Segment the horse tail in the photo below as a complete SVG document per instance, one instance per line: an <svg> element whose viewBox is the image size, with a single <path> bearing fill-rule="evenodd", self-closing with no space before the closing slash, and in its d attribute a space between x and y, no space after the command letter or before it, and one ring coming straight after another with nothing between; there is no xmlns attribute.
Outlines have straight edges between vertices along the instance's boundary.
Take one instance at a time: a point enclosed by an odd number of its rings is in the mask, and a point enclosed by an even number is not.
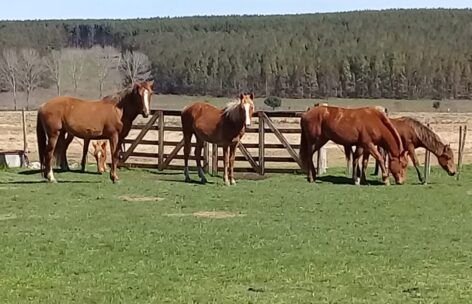
<svg viewBox="0 0 472 304"><path fill-rule="evenodd" d="M40 164L40 169L43 173L44 175L45 157L46 147L47 143L47 139L43 124L41 117L41 113L39 109L38 111L37 118L36 131L38 147L39 160Z"/></svg>
<svg viewBox="0 0 472 304"><path fill-rule="evenodd" d="M393 135L396 142L399 148L399 153L402 153L403 151L403 146L401 138L397 130L394 126L390 120L384 113L380 112L379 112L381 119L381 120L383 123L389 130Z"/></svg>
<svg viewBox="0 0 472 304"><path fill-rule="evenodd" d="M303 170L307 170L307 159L309 156L309 149L307 137L305 124L304 122L304 118L303 115L300 121L301 132L300 141L299 156L301 164L301 169Z"/></svg>
<svg viewBox="0 0 472 304"><path fill-rule="evenodd" d="M351 160L352 150L351 146L347 145L345 147L344 145L344 150L345 156L347 161L350 161Z"/></svg>

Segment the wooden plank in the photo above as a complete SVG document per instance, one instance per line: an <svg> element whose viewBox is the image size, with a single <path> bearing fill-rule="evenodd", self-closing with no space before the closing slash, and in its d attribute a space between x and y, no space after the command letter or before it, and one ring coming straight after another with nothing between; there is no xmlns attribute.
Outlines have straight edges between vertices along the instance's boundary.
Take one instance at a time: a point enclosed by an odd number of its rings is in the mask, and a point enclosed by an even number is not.
<svg viewBox="0 0 472 304"><path fill-rule="evenodd" d="M138 144L143 145L159 145L159 141L157 140L144 140L144 139ZM123 141L123 143L128 144L132 144L137 139L133 139L127 138Z"/></svg>
<svg viewBox="0 0 472 304"><path fill-rule="evenodd" d="M241 142L238 142L237 146L245 158L250 164L253 169L257 172L261 171L260 170L259 167L257 163L249 152L244 146Z"/></svg>
<svg viewBox="0 0 472 304"><path fill-rule="evenodd" d="M180 143L175 147L167 157L160 167L160 170L163 170L167 168L167 167L174 158L182 148L184 145L184 139L182 139Z"/></svg>
<svg viewBox="0 0 472 304"><path fill-rule="evenodd" d="M158 165L163 164L164 160L164 148L165 140L164 123L164 119L165 117L163 111L159 111L158 113L159 117L158 124L159 131L158 138L158 155L159 153L158 160Z"/></svg>
<svg viewBox="0 0 472 304"><path fill-rule="evenodd" d="M278 128L278 133L293 134L301 134L301 129L299 128ZM259 133L259 128L247 128L246 131L246 133ZM267 133L274 133L272 129L270 128L266 128L263 130Z"/></svg>
<svg viewBox="0 0 472 304"><path fill-rule="evenodd" d="M146 128L146 125L141 125L142 124L138 125L132 125L131 129L134 130L142 130ZM149 132L149 130L156 131L158 130L158 126L153 126L147 129Z"/></svg>
<svg viewBox="0 0 472 304"><path fill-rule="evenodd" d="M159 158L159 154L158 153L140 152L133 152L128 156L131 157L135 157L152 158Z"/></svg>
<svg viewBox="0 0 472 304"><path fill-rule="evenodd" d="M265 136L264 117L259 113L258 112L259 132L259 148L258 146L259 152L259 161L258 159L259 167L259 173L260 175L264 175L265 161L264 162L265 150Z"/></svg>
<svg viewBox="0 0 472 304"><path fill-rule="evenodd" d="M139 144L146 134L151 128L158 118L158 113L155 113L149 120L146 124L145 126L138 135L135 140L128 149L123 155L121 160L119 161L124 163Z"/></svg>
<svg viewBox="0 0 472 304"><path fill-rule="evenodd" d="M279 140L284 146L285 148L289 153L292 158L299 164L300 168L302 168L302 165L297 153L293 150L291 146L286 139L280 132L273 124L271 120L263 112L262 116L265 121L265 122L276 136Z"/></svg>
<svg viewBox="0 0 472 304"><path fill-rule="evenodd" d="M265 162L285 163L296 163L296 161L291 157L290 156L286 157L268 157L264 157ZM236 156L234 160L239 162L243 161L247 161L247 158L244 156ZM253 159L255 163L259 163L260 159L259 160L259 156L252 156L252 160ZM223 156L220 155L218 158L218 161L223 161ZM175 158L179 159L178 156ZM253 167L252 165L253 169L257 169ZM183 160L183 155L182 158Z"/></svg>

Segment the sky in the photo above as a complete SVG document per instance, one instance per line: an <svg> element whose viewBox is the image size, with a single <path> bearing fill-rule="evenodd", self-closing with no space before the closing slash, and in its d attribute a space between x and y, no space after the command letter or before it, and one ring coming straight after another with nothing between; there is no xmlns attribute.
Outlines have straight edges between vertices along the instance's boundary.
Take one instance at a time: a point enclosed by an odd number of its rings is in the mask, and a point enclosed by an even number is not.
<svg viewBox="0 0 472 304"><path fill-rule="evenodd" d="M428 0L386 0L382 1L374 0L248 0L139 0L135 1L125 0L18 0L11 2L7 0L2 0L2 8L0 12L0 20L51 19L65 19L78 18L82 19L109 18L116 19L183 16L205 15L258 14L287 14L346 11L371 9L372 10L392 8L468 8L472 7L472 0L450 0L446 1Z"/></svg>

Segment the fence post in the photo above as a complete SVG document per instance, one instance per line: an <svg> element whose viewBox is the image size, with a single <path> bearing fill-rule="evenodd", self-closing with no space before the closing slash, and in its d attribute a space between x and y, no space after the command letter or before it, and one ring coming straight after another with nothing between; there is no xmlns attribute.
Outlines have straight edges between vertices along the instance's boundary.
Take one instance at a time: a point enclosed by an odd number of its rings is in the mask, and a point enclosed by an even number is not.
<svg viewBox="0 0 472 304"><path fill-rule="evenodd" d="M159 112L158 125L158 166L159 170L162 170L162 166L164 162L164 140L165 134L164 125L164 113L161 109Z"/></svg>
<svg viewBox="0 0 472 304"><path fill-rule="evenodd" d="M326 148L323 147L319 149L316 154L317 160L317 174L320 175L326 173L327 167Z"/></svg>
<svg viewBox="0 0 472 304"><path fill-rule="evenodd" d="M430 165L431 153L427 150L425 148L425 156L424 173L424 180L426 185L428 181L429 180L430 170ZM427 127L430 128L430 123L427 123Z"/></svg>
<svg viewBox="0 0 472 304"><path fill-rule="evenodd" d="M213 143L212 146L212 174L213 176L217 176L218 172L218 145Z"/></svg>
<svg viewBox="0 0 472 304"><path fill-rule="evenodd" d="M458 155L457 174L456 179L459 180L460 178L460 174L462 170L462 163L465 145L466 138L467 132L467 125L463 126L460 126L459 131L459 146Z"/></svg>
<svg viewBox="0 0 472 304"><path fill-rule="evenodd" d="M259 131L259 174L264 176L265 172L265 158L264 160L265 152L265 121L261 111L258 113Z"/></svg>

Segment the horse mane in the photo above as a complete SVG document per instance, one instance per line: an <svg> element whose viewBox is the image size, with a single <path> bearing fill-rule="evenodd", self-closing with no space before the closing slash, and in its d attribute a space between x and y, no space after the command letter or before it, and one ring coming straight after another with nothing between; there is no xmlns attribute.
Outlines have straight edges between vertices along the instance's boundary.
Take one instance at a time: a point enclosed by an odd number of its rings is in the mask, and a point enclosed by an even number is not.
<svg viewBox="0 0 472 304"><path fill-rule="evenodd" d="M402 117L397 119L402 121L415 131L416 135L421 142L427 149L436 154L437 153L442 154L443 149L445 145L439 136L429 128L416 119L409 117Z"/></svg>
<svg viewBox="0 0 472 304"><path fill-rule="evenodd" d="M223 115L233 122L243 121L244 120L244 116L241 112L239 108L240 102L239 100L234 100L234 101L227 103L224 109L223 110Z"/></svg>
<svg viewBox="0 0 472 304"><path fill-rule="evenodd" d="M126 88L122 90L110 95L108 95L102 98L103 101L109 101L113 102L117 104L119 103L132 93L133 89L131 88Z"/></svg>

